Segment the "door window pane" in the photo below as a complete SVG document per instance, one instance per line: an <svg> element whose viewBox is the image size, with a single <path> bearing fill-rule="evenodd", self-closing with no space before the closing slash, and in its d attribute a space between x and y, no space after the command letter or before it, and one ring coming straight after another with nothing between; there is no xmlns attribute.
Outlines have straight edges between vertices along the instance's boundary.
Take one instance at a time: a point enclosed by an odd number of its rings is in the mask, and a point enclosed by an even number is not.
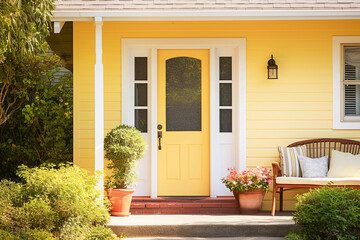
<svg viewBox="0 0 360 240"><path fill-rule="evenodd" d="M166 131L201 131L201 60L189 57L178 57L166 60Z"/></svg>
<svg viewBox="0 0 360 240"><path fill-rule="evenodd" d="M231 80L232 78L232 57L220 57L219 60L219 72L220 74L219 79L222 80Z"/></svg>
<svg viewBox="0 0 360 240"><path fill-rule="evenodd" d="M230 83L220 83L220 106L231 106L232 104L232 84Z"/></svg>
<svg viewBox="0 0 360 240"><path fill-rule="evenodd" d="M232 110L230 109L220 109L220 132L232 132Z"/></svg>
<svg viewBox="0 0 360 240"><path fill-rule="evenodd" d="M146 82L144 85L143 83L141 84L136 83L135 86L135 106L147 106L147 86Z"/></svg>
<svg viewBox="0 0 360 240"><path fill-rule="evenodd" d="M135 80L147 80L147 57L135 57Z"/></svg>
<svg viewBox="0 0 360 240"><path fill-rule="evenodd" d="M147 132L147 109L135 109L135 127L142 132Z"/></svg>

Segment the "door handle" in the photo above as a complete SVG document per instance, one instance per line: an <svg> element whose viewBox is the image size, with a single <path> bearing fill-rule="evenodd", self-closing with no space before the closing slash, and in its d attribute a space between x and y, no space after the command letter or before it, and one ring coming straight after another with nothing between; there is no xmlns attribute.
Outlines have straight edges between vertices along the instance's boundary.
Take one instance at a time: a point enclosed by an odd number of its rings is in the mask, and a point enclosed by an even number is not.
<svg viewBox="0 0 360 240"><path fill-rule="evenodd" d="M158 134L157 135L159 143L158 144L158 150L161 150L161 145L162 131L158 131Z"/></svg>
<svg viewBox="0 0 360 240"><path fill-rule="evenodd" d="M158 131L157 133L158 141L159 141L158 146L158 150L161 150L161 145L162 131ZM162 129L162 125L160 124L158 124L157 129L160 130Z"/></svg>

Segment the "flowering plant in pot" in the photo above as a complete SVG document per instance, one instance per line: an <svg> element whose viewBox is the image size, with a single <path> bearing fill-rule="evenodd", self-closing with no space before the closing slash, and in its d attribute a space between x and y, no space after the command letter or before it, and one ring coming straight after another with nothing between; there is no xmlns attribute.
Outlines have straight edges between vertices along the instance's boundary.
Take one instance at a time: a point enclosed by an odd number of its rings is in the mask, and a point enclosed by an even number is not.
<svg viewBox="0 0 360 240"><path fill-rule="evenodd" d="M269 169L260 167L244 171L238 172L233 168L229 168L230 173L221 180L229 190L232 191L239 205L241 212L246 213L252 213L257 212L260 208L266 191L268 191L271 183L272 185L272 179L271 174Z"/></svg>
<svg viewBox="0 0 360 240"><path fill-rule="evenodd" d="M109 161L107 167L112 170L112 175L108 176L106 179L105 185L107 194L112 206L111 215L118 216L126 216L131 215L129 211L132 197L134 190L133 188L127 188L136 184L137 176L137 163L143 156L147 145L140 131L133 127L125 125L119 125L107 134L104 141L105 156Z"/></svg>

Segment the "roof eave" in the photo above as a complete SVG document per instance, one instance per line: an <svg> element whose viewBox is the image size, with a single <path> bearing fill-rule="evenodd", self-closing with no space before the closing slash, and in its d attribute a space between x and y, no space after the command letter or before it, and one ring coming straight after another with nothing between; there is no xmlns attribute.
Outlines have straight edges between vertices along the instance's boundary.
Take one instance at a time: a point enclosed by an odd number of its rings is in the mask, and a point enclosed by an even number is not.
<svg viewBox="0 0 360 240"><path fill-rule="evenodd" d="M298 20L343 19L360 19L360 10L356 11L350 10L266 10L222 11L142 11L102 11L98 10L94 11L87 11L83 10L79 11L61 10L54 10L52 21L92 21L96 17L102 17L103 21L202 21L225 20Z"/></svg>

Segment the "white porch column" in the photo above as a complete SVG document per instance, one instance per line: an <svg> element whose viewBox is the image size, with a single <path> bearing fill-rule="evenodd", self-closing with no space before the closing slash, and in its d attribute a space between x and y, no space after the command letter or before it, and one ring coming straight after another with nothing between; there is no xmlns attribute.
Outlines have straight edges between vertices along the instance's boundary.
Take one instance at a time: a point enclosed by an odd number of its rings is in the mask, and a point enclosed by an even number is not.
<svg viewBox="0 0 360 240"><path fill-rule="evenodd" d="M102 51L102 27L103 23L102 21L102 17L95 17L95 54L96 58L95 67L95 171L104 171L104 105L103 82L103 74ZM98 182L97 187L101 192L103 194L104 180L103 176Z"/></svg>

